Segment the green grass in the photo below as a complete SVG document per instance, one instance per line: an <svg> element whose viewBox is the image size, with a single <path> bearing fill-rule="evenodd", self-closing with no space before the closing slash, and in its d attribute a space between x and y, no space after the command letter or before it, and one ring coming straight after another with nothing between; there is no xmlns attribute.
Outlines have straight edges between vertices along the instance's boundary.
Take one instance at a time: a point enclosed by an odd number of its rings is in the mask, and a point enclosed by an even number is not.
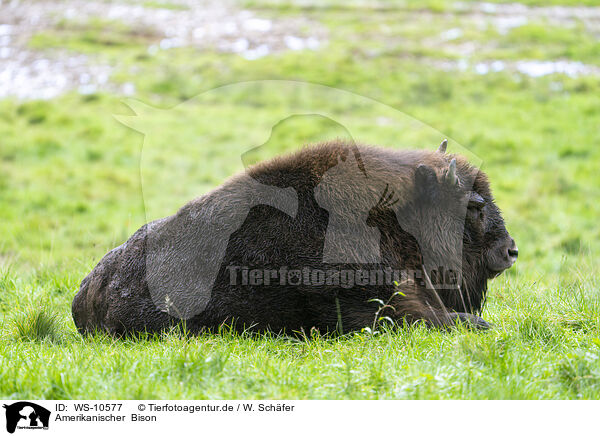
<svg viewBox="0 0 600 436"><path fill-rule="evenodd" d="M57 339L59 332L57 325L57 315L49 311L47 307L42 306L35 308L31 307L19 314L13 321L17 338L23 341L41 341L47 339L54 342Z"/></svg>
<svg viewBox="0 0 600 436"><path fill-rule="evenodd" d="M148 44L155 43L160 40L160 33L142 26L130 27L119 21L93 18L85 22L63 19L50 31L37 33L28 41L28 46L33 49L40 50L54 48L68 49L74 51L84 53L95 53L101 50L108 55L113 54L116 58L133 49L136 53L146 48Z"/></svg>
<svg viewBox="0 0 600 436"><path fill-rule="evenodd" d="M82 96L73 93L48 101L0 101L0 397L19 398L490 398L515 399L600 398L600 297L597 266L600 248L598 163L600 159L600 78L552 75L535 79L507 71L485 75L437 69L436 62L459 58L455 47L468 40L480 47L471 60L571 59L598 65L596 37L579 26L546 28L543 23L531 22L502 36L492 29L476 29L468 15L452 14L451 2L404 2L365 14L362 7L304 7L255 0L245 5L272 19L303 14L328 29L329 41L319 51L285 52L249 62L236 55L182 48L148 54L147 47L156 38L117 22L93 21L89 26L67 21L34 37L29 46L41 51L58 47L95 56L96 62L114 64L113 82L134 82L139 98L156 108L132 104L139 117L115 95L104 93ZM108 250L126 240L145 220L166 216L188 200L213 188L242 167L241 153L266 142L266 146L245 157L251 161L264 159L314 141L350 135L360 141L392 147L435 148L444 135L452 139L450 149L464 151L487 172L509 230L519 245L520 257L515 267L493 282L484 315L495 327L489 332L459 330L447 333L417 328L355 334L334 339L314 337L302 342L282 337L237 335L230 332L189 338L173 332L160 337L118 341L101 335L83 339L75 332L69 306L81 280ZM265 79L308 81L334 88L241 86L206 92L228 83ZM452 26L464 29L462 39L433 45L431 37ZM298 114L298 108L316 108L330 117ZM145 137L117 121L114 116L149 134ZM274 121L296 114L278 125L269 137ZM359 95L338 94L336 88ZM165 110L192 98L174 110Z"/></svg>
<svg viewBox="0 0 600 436"><path fill-rule="evenodd" d="M468 398L525 399L596 398L600 384L600 341L598 337L600 306L596 280L586 278L570 285L551 287L523 283L516 280L499 279L492 288L489 307L483 315L494 324L494 330L478 333L461 329L448 333L418 328L355 334L333 339L312 336L303 341L284 337L239 335L224 330L220 334L189 337L173 332L158 337L133 340L117 340L101 335L84 339L78 336L63 307L69 303L69 293L55 299L54 305L65 314L55 323L63 338L58 341L49 336L23 337L11 327L22 322L22 313L7 316L0 365L0 392L3 397L60 399L69 398L182 398L205 399L245 398L339 398L358 399L389 398ZM72 286L71 277L49 278L36 280L35 293L51 293L57 285ZM31 290L30 286L8 275L3 281L17 281L3 291L12 297Z"/></svg>

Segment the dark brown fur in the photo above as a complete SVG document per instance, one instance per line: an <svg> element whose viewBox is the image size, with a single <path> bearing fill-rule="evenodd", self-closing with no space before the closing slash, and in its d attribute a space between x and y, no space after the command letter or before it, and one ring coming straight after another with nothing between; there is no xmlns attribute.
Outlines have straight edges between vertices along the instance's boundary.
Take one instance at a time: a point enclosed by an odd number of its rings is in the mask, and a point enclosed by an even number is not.
<svg viewBox="0 0 600 436"><path fill-rule="evenodd" d="M248 174L261 184L294 189L298 198L298 211L295 218L271 206L257 205L251 209L241 227L231 235L208 305L202 312L186 320L186 328L193 332L215 329L224 324L233 324L238 329L283 332L310 331L313 327L325 332L357 330L372 324L378 306L371 299L390 300L392 307L384 313L400 323L422 321L431 326L451 326L458 319L479 327L486 327L487 323L477 316L483 307L488 280L513 263L515 259L505 253L514 246L492 197L487 177L461 157L426 151L399 151L362 146L355 148L343 143L334 142L306 148L294 154L273 159L250 168ZM361 168L376 197L382 194L381 186L386 186L388 196L369 212L367 224L380 232L381 267L424 272L421 279L407 279L398 286L366 285L344 289L332 285L283 287L271 286L230 285L227 265L240 265L252 268L330 268L323 264L323 246L330 215L315 199L315 191L330 168L353 156L359 156ZM191 211L206 211L213 202L227 202L241 178L234 177L211 193L187 204L175 216L143 226L123 245L109 252L84 280L73 302L73 318L81 333L103 330L115 335L161 331L181 320L159 308L153 303L146 281L148 248L146 242L148 234L160 226L188 229L194 225ZM462 272L460 289L431 289L431 277L424 270L423 252L431 253ZM334 199L333 210L349 214L348 203L358 209L363 198L345 198L340 185L340 192L331 194ZM458 186L448 186L443 180L453 157L457 162ZM486 202L481 209L471 207L468 199L472 192L478 193ZM349 263L337 267L360 269L362 265ZM460 228L459 244L453 244L451 239Z"/></svg>

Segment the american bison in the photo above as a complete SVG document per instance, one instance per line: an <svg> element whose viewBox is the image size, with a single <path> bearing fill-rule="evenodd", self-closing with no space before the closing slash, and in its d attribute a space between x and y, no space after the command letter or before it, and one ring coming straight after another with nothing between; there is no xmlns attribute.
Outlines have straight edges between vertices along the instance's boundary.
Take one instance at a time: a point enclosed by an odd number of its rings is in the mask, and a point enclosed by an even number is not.
<svg viewBox="0 0 600 436"><path fill-rule="evenodd" d="M492 196L486 175L463 158L446 153L446 141L435 151L385 149L336 141L309 147L250 167L245 173L232 178L213 191L186 204L175 215L143 225L127 242L109 252L82 282L72 306L74 321L81 334L102 330L117 336L146 332L159 332L182 322L190 332L212 331L226 324L238 330L265 331L293 334L315 328L322 332L349 332L372 324L377 311L399 324L421 322L429 326L448 327L460 322L479 328L490 327L479 315L485 302L487 282L515 263L518 252Z"/></svg>

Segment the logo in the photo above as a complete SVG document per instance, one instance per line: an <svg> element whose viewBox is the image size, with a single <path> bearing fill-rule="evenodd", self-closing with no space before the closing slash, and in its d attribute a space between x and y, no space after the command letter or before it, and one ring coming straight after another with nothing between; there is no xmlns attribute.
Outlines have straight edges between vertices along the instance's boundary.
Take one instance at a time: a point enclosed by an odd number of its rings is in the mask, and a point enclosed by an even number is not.
<svg viewBox="0 0 600 436"><path fill-rule="evenodd" d="M49 425L49 420L51 412L43 407L31 402L20 401L9 405L2 405L6 410L6 428L9 433L14 433L16 429L42 429L47 430Z"/></svg>

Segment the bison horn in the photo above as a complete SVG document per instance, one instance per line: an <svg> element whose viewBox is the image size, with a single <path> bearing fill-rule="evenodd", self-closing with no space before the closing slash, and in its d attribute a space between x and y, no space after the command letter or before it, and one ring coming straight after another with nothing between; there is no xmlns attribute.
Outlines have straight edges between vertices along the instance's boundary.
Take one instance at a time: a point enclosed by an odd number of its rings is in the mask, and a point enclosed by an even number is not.
<svg viewBox="0 0 600 436"><path fill-rule="evenodd" d="M450 186L454 186L458 184L458 178L456 172L456 159L452 159L449 165L448 170L446 174L446 181Z"/></svg>
<svg viewBox="0 0 600 436"><path fill-rule="evenodd" d="M438 149L438 152L443 154L444 153L446 152L448 140L446 139L444 139L441 143Z"/></svg>

